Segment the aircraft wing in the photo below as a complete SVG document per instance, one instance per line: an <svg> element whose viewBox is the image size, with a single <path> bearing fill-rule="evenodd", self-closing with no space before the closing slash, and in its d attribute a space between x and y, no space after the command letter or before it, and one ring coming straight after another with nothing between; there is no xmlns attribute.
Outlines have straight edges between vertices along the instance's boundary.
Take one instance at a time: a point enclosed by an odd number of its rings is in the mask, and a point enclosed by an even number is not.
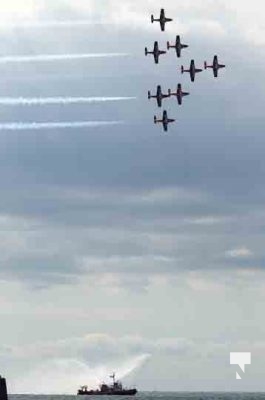
<svg viewBox="0 0 265 400"><path fill-rule="evenodd" d="M165 132L166 131L168 130L168 124L165 122L163 122L163 126Z"/></svg>
<svg viewBox="0 0 265 400"><path fill-rule="evenodd" d="M218 69L214 69L213 71L214 73L214 77L217 78L218 76Z"/></svg>
<svg viewBox="0 0 265 400"><path fill-rule="evenodd" d="M164 20L160 20L160 23L161 31L164 31L165 29L165 21Z"/></svg>
<svg viewBox="0 0 265 400"><path fill-rule="evenodd" d="M162 102L160 97L157 97L157 103L158 107L161 107L162 106Z"/></svg>
<svg viewBox="0 0 265 400"><path fill-rule="evenodd" d="M159 60L159 54L158 53L154 53L154 59L156 64L158 64Z"/></svg>
<svg viewBox="0 0 265 400"><path fill-rule="evenodd" d="M178 104L181 105L182 103L182 96L180 95L181 96L177 96Z"/></svg>

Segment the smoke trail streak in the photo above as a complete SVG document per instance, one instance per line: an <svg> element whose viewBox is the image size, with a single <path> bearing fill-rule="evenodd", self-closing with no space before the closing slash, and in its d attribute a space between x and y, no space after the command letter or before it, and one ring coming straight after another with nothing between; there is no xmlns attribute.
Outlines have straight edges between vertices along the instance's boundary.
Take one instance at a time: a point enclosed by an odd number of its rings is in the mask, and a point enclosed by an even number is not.
<svg viewBox="0 0 265 400"><path fill-rule="evenodd" d="M46 54L28 55L24 55L6 56L0 57L0 64L14 63L33 62L49 62L54 61L75 60L95 58L99 58L124 57L130 55L127 53L81 53L79 54Z"/></svg>
<svg viewBox="0 0 265 400"><path fill-rule="evenodd" d="M57 28L64 27L73 27L78 26L82 27L94 25L108 25L112 24L109 22L105 22L86 20L82 19L84 20L52 20L36 21L38 22L32 21L24 22L15 24L11 22L1 23L0 28L0 29L13 28L17 29L18 28L40 28L53 27Z"/></svg>
<svg viewBox="0 0 265 400"><path fill-rule="evenodd" d="M0 123L0 131L9 130L30 130L53 129L77 128L82 128L106 126L122 124L122 121L75 121L73 122L33 122L25 123L21 122L7 123Z"/></svg>
<svg viewBox="0 0 265 400"><path fill-rule="evenodd" d="M133 100L137 97L51 97L29 98L19 97L15 98L9 97L0 97L0 105L14 106L19 105L31 106L34 105L50 105L57 104L61 105L74 104L88 103L89 104L105 102L120 101Z"/></svg>

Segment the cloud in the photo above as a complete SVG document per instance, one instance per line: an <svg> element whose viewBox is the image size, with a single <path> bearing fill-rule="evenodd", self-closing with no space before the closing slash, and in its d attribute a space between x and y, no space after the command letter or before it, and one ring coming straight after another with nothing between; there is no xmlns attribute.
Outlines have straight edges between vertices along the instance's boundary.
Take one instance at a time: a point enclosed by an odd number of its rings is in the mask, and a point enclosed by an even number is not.
<svg viewBox="0 0 265 400"><path fill-rule="evenodd" d="M17 0L10 0L7 4L6 2L2 0L0 3L1 10L2 10L0 19L0 23L5 24L9 21L10 22L18 21L22 21L26 19L32 19L36 16L39 9L39 7L34 0L25 0L22 5L21 1Z"/></svg>
<svg viewBox="0 0 265 400"><path fill-rule="evenodd" d="M262 270L263 262L259 255L262 250L262 236L258 242L249 235L241 239L255 250L258 258L254 260L248 247L236 248L228 251L232 238L247 224L257 230L256 221L261 221L259 215L256 220L252 214L248 217L238 207L236 215L226 213L226 209L222 210L216 198L197 190L190 190L179 187L157 188L155 190L88 189L80 187L57 188L43 186L33 190L27 191L19 189L19 203L16 196L10 198L7 189L3 194L1 199L8 213L0 215L1 261L0 276L8 280L21 281L36 288L46 288L54 285L71 283L76 285L84 277L95 280L103 287L110 287L114 290L124 288L135 291L146 290L158 274L169 280L185 271L221 271L228 268L247 268L241 262L249 260ZM209 214L210 208L218 213Z"/></svg>
<svg viewBox="0 0 265 400"><path fill-rule="evenodd" d="M235 0L230 1L228 0L224 0L224 4L227 10L228 10L232 13L234 18L234 22L244 39L253 45L259 46L265 44L264 39L264 20L262 16L265 11L264 3L263 3L258 0L254 0L251 4L248 0L243 0L240 4Z"/></svg>
<svg viewBox="0 0 265 400"><path fill-rule="evenodd" d="M254 254L248 248L244 247L239 247L241 248L236 248L228 251L227 250L226 255L231 258L248 258L252 256Z"/></svg>
<svg viewBox="0 0 265 400"><path fill-rule="evenodd" d="M110 278L119 286L137 288L148 287L150 278L155 274L175 274L189 266L183 264L183 257L186 253L185 246L189 236L185 231L190 225L180 213L178 218L178 208L189 207L207 203L207 197L201 193L180 188L170 188L151 190L131 191L85 190L80 188L65 190L43 188L38 191L20 193L19 210L9 202L13 214L2 214L2 244L1 259L5 266L0 269L1 276L7 279L21 280L36 287L43 287L60 283L77 282L83 275L93 277L105 286ZM178 226L172 219L172 215L179 219ZM32 199L37 207L34 211L31 207ZM60 210L59 216L53 213L56 209ZM157 227L157 233L153 232L154 223ZM87 220L83 220L85 211Z"/></svg>
<svg viewBox="0 0 265 400"><path fill-rule="evenodd" d="M262 34L264 27L262 17L264 9L263 5L259 0L255 0L251 3L246 0L240 2L236 1L222 0L215 2L209 0L199 1L190 0L178 4L177 9L175 1L170 0L166 0L164 4L167 14L174 18L174 22L167 24L167 32L173 34L177 24L179 33L184 34L191 32L206 35L224 36L230 33L238 34L251 44L258 45L263 44L262 38ZM71 16L78 21L80 17L87 19L89 23L109 23L114 24L119 28L128 28L136 30L147 30L152 33L157 27L151 24L149 20L151 13L155 14L159 14L159 8L154 6L154 2L148 1L143 4L138 0L134 2L127 0L121 4L116 0L111 2L105 1L99 5L95 0L88 3L81 1L66 0L59 2L56 8L49 7L49 2L44 3L40 2L37 8L35 4L34 16L38 15L39 18L43 24L45 20L45 13L51 20L51 8L54 14L53 18L61 20L63 15L69 20ZM233 21L233 25L231 29L231 18ZM120 12L117 15L117 6Z"/></svg>
<svg viewBox="0 0 265 400"><path fill-rule="evenodd" d="M80 0L76 1L70 0L58 1L55 7L51 1L42 1L36 2L29 0L21 8L21 1L13 0L8 3L1 2L2 16L2 27L17 27L20 23L30 28L30 24L36 28L39 22L39 27L56 26L57 19L57 27L63 27L68 24L74 24L82 26L86 23L88 25L95 23L115 24L118 28L136 30L147 30L151 33L157 28L148 21L151 14L159 14L159 8L155 7L152 1L148 1L143 4L138 0L134 2L127 0L121 4L116 0L111 2L105 1L99 5L95 0L86 3ZM167 32L173 34L177 24L179 33L184 34L191 32L203 35L213 35L218 37L231 34L236 34L251 44L257 46L264 45L263 35L264 27L262 16L264 12L264 6L260 0L253 0L250 4L249 0L244 0L239 3L237 0L221 0L214 2L208 0L200 1L188 0L178 4L177 9L174 1L166 0L164 4L167 14L174 18L174 22L167 24ZM117 15L117 8L120 9Z"/></svg>

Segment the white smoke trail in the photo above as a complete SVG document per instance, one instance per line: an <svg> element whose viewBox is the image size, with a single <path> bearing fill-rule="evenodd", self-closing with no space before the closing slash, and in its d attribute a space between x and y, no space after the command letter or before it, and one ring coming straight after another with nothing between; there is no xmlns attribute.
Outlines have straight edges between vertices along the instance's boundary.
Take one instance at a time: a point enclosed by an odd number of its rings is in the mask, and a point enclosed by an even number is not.
<svg viewBox="0 0 265 400"><path fill-rule="evenodd" d="M130 55L127 53L81 53L79 54L44 54L28 55L24 55L6 56L0 57L0 64L31 62L46 62L71 60L75 60L95 58L102 58L121 57L125 57Z"/></svg>
<svg viewBox="0 0 265 400"><path fill-rule="evenodd" d="M50 129L54 129L77 128L81 128L96 127L114 125L121 124L123 121L75 121L73 122L35 122L25 123L21 122L7 123L0 123L0 131L9 130L13 131L16 130L33 130Z"/></svg>
<svg viewBox="0 0 265 400"><path fill-rule="evenodd" d="M82 19L84 20L56 20L32 21L24 22L15 24L11 22L5 22L0 24L0 29L15 28L15 29L20 28L40 28L53 27L57 28L64 27L73 27L77 26L84 27L94 25L107 25L111 24L109 22L105 22L86 20Z"/></svg>
<svg viewBox="0 0 265 400"><path fill-rule="evenodd" d="M0 105L14 106L19 105L31 106L34 105L50 105L57 104L61 105L74 104L88 103L88 104L104 102L121 101L132 100L137 98L135 97L50 97L42 98L44 97L36 98L29 98L19 97L15 98L9 97L0 97Z"/></svg>

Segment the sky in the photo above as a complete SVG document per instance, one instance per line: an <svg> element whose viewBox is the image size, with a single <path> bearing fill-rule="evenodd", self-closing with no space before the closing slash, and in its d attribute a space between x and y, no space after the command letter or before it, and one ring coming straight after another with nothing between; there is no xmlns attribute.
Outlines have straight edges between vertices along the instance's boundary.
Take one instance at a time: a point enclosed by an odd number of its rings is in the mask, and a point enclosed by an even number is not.
<svg viewBox="0 0 265 400"><path fill-rule="evenodd" d="M37 0L1 0L0 31L0 308L0 373L6 376L10 393L74 393L82 383L95 387L113 371L128 385L136 385L139 390L246 391L264 391L265 338L264 305L265 300L264 207L265 142L264 131L265 5L259 0L173 0L156 1L106 0ZM174 99L164 101L169 116L177 120L165 135L160 126L153 124L153 116L162 114L153 101L147 99L147 90L154 92L158 83L164 90L175 89L179 82L190 93L180 108ZM160 65L155 65L151 57L144 57L144 46L151 48L155 39L165 49L167 39L172 42L178 33L189 46L179 61L173 51L160 57ZM188 66L192 57L199 68L215 54L226 67L215 80L210 69L197 75L194 84L186 75L180 75L180 65ZM236 366L229 366L229 351L251 351L253 364L247 366L242 380L235 380ZM162 33L157 24L150 24L150 14L158 15L162 6L173 20Z"/></svg>

